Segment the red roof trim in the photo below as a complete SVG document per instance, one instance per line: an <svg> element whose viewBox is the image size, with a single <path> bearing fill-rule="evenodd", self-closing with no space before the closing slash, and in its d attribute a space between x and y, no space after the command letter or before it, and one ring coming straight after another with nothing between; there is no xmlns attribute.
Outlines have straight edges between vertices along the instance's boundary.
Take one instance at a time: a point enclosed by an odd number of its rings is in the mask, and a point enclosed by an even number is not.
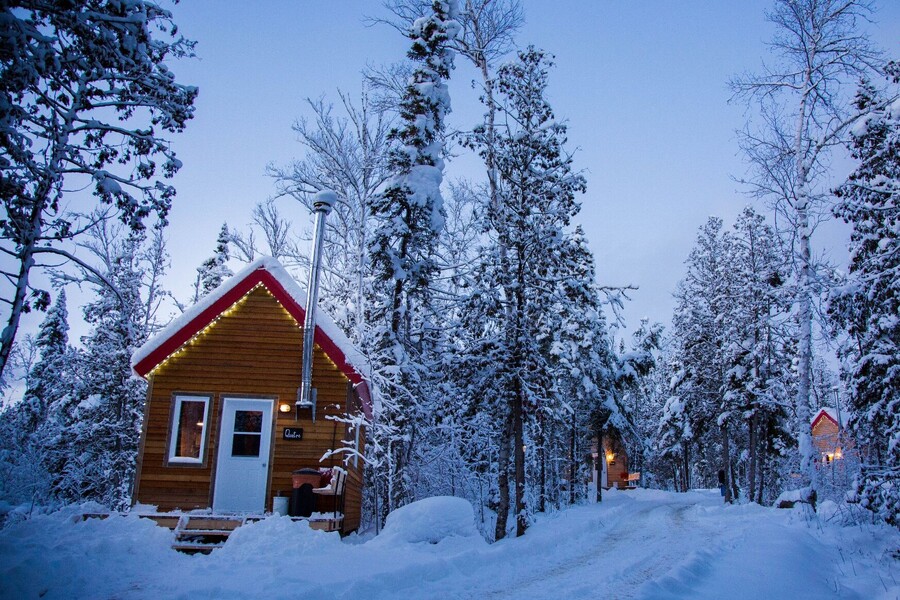
<svg viewBox="0 0 900 600"><path fill-rule="evenodd" d="M823 409L821 409L814 419L811 425L811 430L815 428L818 423L823 417L826 418L840 428L839 424L828 412Z"/></svg>
<svg viewBox="0 0 900 600"><path fill-rule="evenodd" d="M305 311L273 276L264 267L255 270L229 290L192 320L163 342L146 357L133 367L140 376L145 377L171 354L180 348L216 318L260 283L270 292L301 326L305 319ZM347 361L343 351L317 326L314 340L338 368L352 383L365 385L364 380ZM368 397L367 388L363 393Z"/></svg>

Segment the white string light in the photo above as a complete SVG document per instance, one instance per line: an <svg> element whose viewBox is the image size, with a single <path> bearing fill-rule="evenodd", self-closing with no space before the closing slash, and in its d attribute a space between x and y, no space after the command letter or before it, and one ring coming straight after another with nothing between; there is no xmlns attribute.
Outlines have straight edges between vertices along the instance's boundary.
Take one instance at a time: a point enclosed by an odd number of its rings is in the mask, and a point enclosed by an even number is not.
<svg viewBox="0 0 900 600"><path fill-rule="evenodd" d="M282 309L294 322L297 329L302 331L302 323L299 323L262 282L259 282L239 299L215 317L206 325L151 369L148 375L154 375L170 361L182 355L198 340L206 335L222 318L226 318L230 316L244 304L250 295L254 293L258 288L262 288L267 294L277 302ZM335 362L325 353L323 353L330 364L336 369L338 368Z"/></svg>

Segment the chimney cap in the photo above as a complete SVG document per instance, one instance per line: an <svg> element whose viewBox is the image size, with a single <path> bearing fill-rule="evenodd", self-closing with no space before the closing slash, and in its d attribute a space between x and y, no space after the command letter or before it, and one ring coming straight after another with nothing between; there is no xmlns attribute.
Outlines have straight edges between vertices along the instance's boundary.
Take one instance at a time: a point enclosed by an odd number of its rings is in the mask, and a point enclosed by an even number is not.
<svg viewBox="0 0 900 600"><path fill-rule="evenodd" d="M332 208L337 201L337 194L331 190L326 189L317 192L313 198L313 211L324 211L326 214L330 213Z"/></svg>

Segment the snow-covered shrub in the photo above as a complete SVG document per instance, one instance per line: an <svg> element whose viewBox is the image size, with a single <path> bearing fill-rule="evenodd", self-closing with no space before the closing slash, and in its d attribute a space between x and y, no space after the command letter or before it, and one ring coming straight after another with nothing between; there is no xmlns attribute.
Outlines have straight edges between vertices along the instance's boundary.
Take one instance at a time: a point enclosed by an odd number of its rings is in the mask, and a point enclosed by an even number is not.
<svg viewBox="0 0 900 600"><path fill-rule="evenodd" d="M384 528L376 540L380 543L418 543L425 542L436 544L449 537L480 537L476 527L472 505L464 499L446 496L440 496L425 499L403 506L388 515Z"/></svg>

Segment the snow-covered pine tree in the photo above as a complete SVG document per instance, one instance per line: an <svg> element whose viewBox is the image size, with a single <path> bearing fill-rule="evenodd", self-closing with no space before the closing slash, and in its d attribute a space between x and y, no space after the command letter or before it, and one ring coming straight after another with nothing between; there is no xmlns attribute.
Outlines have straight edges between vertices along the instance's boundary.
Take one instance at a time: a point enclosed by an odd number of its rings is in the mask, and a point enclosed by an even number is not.
<svg viewBox="0 0 900 600"><path fill-rule="evenodd" d="M550 461L557 462L563 459L570 463L566 477L570 482L570 501L574 501L572 484L581 476L576 466L581 456L587 454L594 440L601 448L604 436L614 429L625 440L639 445L634 426L624 401L626 393L634 387L652 362L648 346L632 353L618 355L614 350L600 294L596 286L594 261L581 228L577 226L556 249L559 253L558 257L549 256L548 260L556 263L554 277L557 284L553 309L544 317L546 336L552 341L548 361L553 379L552 392L543 411L549 418L539 422L576 437L560 436L557 447L549 447ZM600 501L599 488L587 493L596 493ZM541 477L542 491L545 480Z"/></svg>
<svg viewBox="0 0 900 600"><path fill-rule="evenodd" d="M453 54L447 43L459 33L458 8L455 1L436 0L432 6L432 14L414 22L408 34L413 42L407 56L415 65L400 106L400 125L390 133L399 145L390 155L389 169L394 173L383 193L372 199L370 207L375 224L369 243L374 282L374 295L369 322L373 330L371 358L376 366L374 386L380 407L378 419L381 430L373 430L374 436L383 435L381 442L387 491L384 509L391 510L409 502L413 496L407 468L415 438L415 426L424 373L418 357L429 335L422 326L431 310L431 283L438 269L435 259L436 240L445 220L440 186L443 178L443 126L450 104L446 81L453 66Z"/></svg>
<svg viewBox="0 0 900 600"><path fill-rule="evenodd" d="M442 380L431 397L415 460L421 467L416 473L419 494L451 493L469 498L484 517L489 507L496 508L497 486L496 462L498 434L495 407L490 406L497 380L490 376L492 355L488 321L473 318L472 306L459 300L467 293L471 271L477 263L478 227L473 215L481 210L481 203L497 204L497 174L490 154L484 158L488 183L483 188L462 183L450 187L455 197L477 199L477 206L469 199L448 203L448 212L460 210L460 214L448 214L448 224L440 238L440 255L444 271L437 282L436 297L440 317L437 321L443 336L442 368L437 371L454 375ZM472 63L480 74L482 91L490 98L494 92L487 84L493 76L495 63L512 49L514 35L524 21L520 4L515 0L465 0L460 11L461 34L448 42L458 54ZM432 13L431 0L391 0L385 4L395 18L383 21L404 34L419 19ZM397 85L403 68L392 67L368 74L390 98L402 96L403 85ZM485 126L491 131L497 104L488 100ZM456 403L441 402L447 398L461 399Z"/></svg>
<svg viewBox="0 0 900 600"><path fill-rule="evenodd" d="M851 153L859 164L845 183L835 191L840 200L834 212L852 226L849 277L832 301L831 314L848 332L855 343L846 352L850 368L847 374L853 413L850 423L865 454L859 491L862 503L885 521L900 527L900 317L900 165L900 104L896 91L900 76L900 65L891 62L887 70L894 86L889 97L865 83L858 93L855 105L862 118L852 133Z"/></svg>
<svg viewBox="0 0 900 600"><path fill-rule="evenodd" d="M131 371L131 356L157 326L154 316L161 293L159 281L165 267L166 255L160 237L154 236L148 248L145 232L134 232L106 221L91 233L91 239L80 245L92 255L96 266L82 272L82 281L90 284L96 294L95 299L84 306L84 319L92 328L82 341L84 347L79 360L79 381L72 396L50 406L60 425L53 440L58 476L54 491L63 501L95 500L115 510L129 505L147 384Z"/></svg>
<svg viewBox="0 0 900 600"><path fill-rule="evenodd" d="M621 416L613 419L612 423L617 429L627 450L629 471L644 472L644 462L650 453L657 422L651 415L659 414L662 407L661 396L654 397L654 386L658 386L658 381L660 366L659 356L663 343L663 326L659 323L650 323L648 319L642 319L638 328L633 332L630 350L618 353L615 357L617 367L614 379L617 398L616 407Z"/></svg>
<svg viewBox="0 0 900 600"><path fill-rule="evenodd" d="M197 268L197 276L194 287L194 303L218 287L225 280L234 274L226 264L230 258L230 251L229 246L231 238L227 223L223 223L216 241L216 247L213 255L204 261L201 266Z"/></svg>
<svg viewBox="0 0 900 600"><path fill-rule="evenodd" d="M84 206L70 211L66 189L93 187L98 203L115 207L122 222L139 231L145 217L154 213L164 220L176 190L164 181L181 167L164 133L181 131L192 116L197 89L177 83L167 64L170 59L193 55L193 43L179 36L170 12L151 1L110 2L103 0L73 0L66 2L12 0L3 3L0 13L4 25L0 31L0 145L3 161L0 194L5 214L0 219L0 244L14 265L2 280L8 288L1 296L11 307L6 326L0 334L0 372L2 376L15 339L21 314L31 307L42 308L49 304L46 292L34 287L31 276L40 256L53 255L55 261L80 261L64 247L67 241L82 235L89 227Z"/></svg>
<svg viewBox="0 0 900 600"><path fill-rule="evenodd" d="M40 354L40 358L26 377L26 389L19 407L21 413L20 426L20 435L30 435L46 420L49 405L71 392L73 382L72 369L73 352L68 343L68 316L65 290L61 289L39 328L35 343Z"/></svg>
<svg viewBox="0 0 900 600"><path fill-rule="evenodd" d="M725 264L727 253L722 220L711 216L698 233L697 241L687 260L687 273L675 292L676 304L672 326L673 357L680 367L674 372L670 399L663 417L665 425L659 430L664 437L663 448L695 455L693 463L706 465L703 472L698 473L702 479L694 484L716 487L716 465L726 466L722 462L723 439L721 425L717 420L720 413L720 403L725 369L723 357L725 342L725 329L722 317L729 292L729 276ZM683 443L688 432L692 437L693 454Z"/></svg>
<svg viewBox="0 0 900 600"><path fill-rule="evenodd" d="M464 0L460 16L461 32L452 42L452 47L476 68L481 78L480 84L485 97L486 112L483 126L484 149L482 153L487 177L487 199L490 205L499 202L494 139L497 105L494 101L494 90L490 83L494 77L495 64L515 48L514 37L524 23L523 11L519 0ZM391 0L385 4L397 19L389 24L397 28L405 28L428 11L430 4L428 0Z"/></svg>
<svg viewBox="0 0 900 600"><path fill-rule="evenodd" d="M654 444L655 449L663 460L668 459L671 466L672 477L671 481L675 490L681 492L685 492L691 489L691 452L693 436L691 421L687 412L684 399L678 395L670 395L666 399L659 417L659 421ZM668 363L679 373L685 373L676 362ZM674 388L680 383L674 378L670 385ZM664 474L660 474L663 481L668 481Z"/></svg>
<svg viewBox="0 0 900 600"><path fill-rule="evenodd" d="M51 503L52 472L55 466L49 441L55 433L56 420L51 407L71 394L75 380L74 372L75 353L68 343L68 318L65 289L61 289L39 328L35 343L40 355L26 377L26 387L22 400L0 413L0 497L9 502L16 503L28 501L43 504Z"/></svg>
<svg viewBox="0 0 900 600"><path fill-rule="evenodd" d="M141 327L143 318L140 294L140 273L137 256L141 240L139 235L133 234L110 251L111 263L104 265L106 277L115 287L115 293L105 285L96 288L97 298L84 307L84 319L93 329L83 340L83 379L76 393L75 403L69 407L67 426L58 441L61 446L68 446L61 479L58 483L58 494L67 501L95 500L113 509L121 509L128 505L138 446L146 383L132 374L130 366L131 354L144 342Z"/></svg>
<svg viewBox="0 0 900 600"><path fill-rule="evenodd" d="M505 536L509 508L508 463L511 450L514 464L516 531L520 535L526 530L524 433L528 411L549 401L552 368L549 363L550 317L561 298L561 282L574 276L564 260L572 242L565 230L579 208L574 196L585 189L584 177L572 171L571 156L564 150L566 126L556 121L545 94L551 60L542 52L531 47L519 53L518 59L501 67L491 84L498 114L504 115L493 133L485 126L476 127L470 142L483 157L490 151L496 159L500 201L485 209L485 226L490 241L472 294L492 317L497 326L492 332L495 359L499 361L501 412L495 416L506 424L499 428L497 540Z"/></svg>
<svg viewBox="0 0 900 600"><path fill-rule="evenodd" d="M746 483L747 497L752 500L763 501L763 488L778 492L777 481L762 478L764 472L774 476L778 469L764 469L767 460L778 458L765 452L766 448L783 451L789 446L791 425L785 408L789 403L792 355L786 354L785 341L793 332L789 319L790 297L783 282L790 267L788 253L772 228L765 223L764 217L748 207L738 216L732 231L726 234L728 239L726 263L732 285L722 316L727 343L723 349L726 369L720 419L732 421L732 441L736 447L734 453L747 456Z"/></svg>

